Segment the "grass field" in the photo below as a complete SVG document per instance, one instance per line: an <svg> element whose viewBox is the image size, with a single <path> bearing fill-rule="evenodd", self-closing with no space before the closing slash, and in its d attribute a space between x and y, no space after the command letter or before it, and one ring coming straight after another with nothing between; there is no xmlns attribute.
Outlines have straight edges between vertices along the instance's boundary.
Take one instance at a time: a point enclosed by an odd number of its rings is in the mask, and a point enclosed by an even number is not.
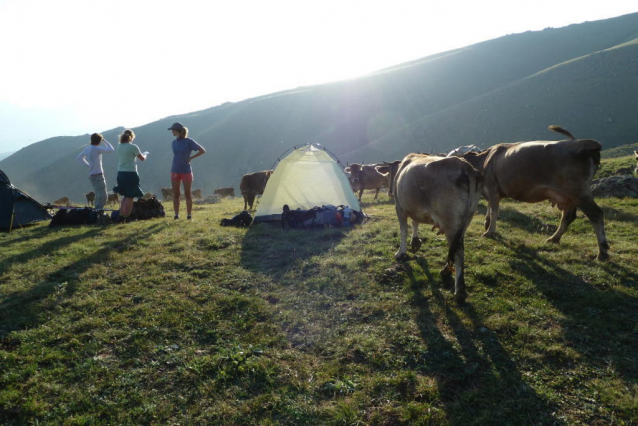
<svg viewBox="0 0 638 426"><path fill-rule="evenodd" d="M469 299L463 307L453 302L452 283L439 276L446 252L444 239L422 226L423 248L403 263L392 258L398 246L398 226L393 206L384 195L379 202L366 193L363 202L370 221L351 229L289 230L260 225L249 229L219 227L219 220L237 215L244 203L237 199L195 209L193 222L157 219L121 225L48 228L46 223L0 235L0 424L503 424L636 424L638 420L638 199L602 199L611 256L610 262L596 262L596 239L590 224L580 213L559 245L547 245L544 224L558 224L559 214L547 204L502 203L497 239L481 238L484 201L466 235L466 275Z"/></svg>

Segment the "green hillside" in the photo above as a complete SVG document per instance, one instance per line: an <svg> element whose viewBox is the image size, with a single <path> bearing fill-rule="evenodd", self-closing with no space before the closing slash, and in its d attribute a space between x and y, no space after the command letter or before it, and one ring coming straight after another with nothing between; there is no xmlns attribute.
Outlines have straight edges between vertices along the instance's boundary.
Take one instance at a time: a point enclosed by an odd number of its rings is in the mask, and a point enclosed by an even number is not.
<svg viewBox="0 0 638 426"><path fill-rule="evenodd" d="M507 36L402 64L355 79L317 86L299 88L160 120L135 129L140 147L151 152L149 160L139 166L143 190L157 193L161 187L169 185L170 149L171 136L166 129L173 121L180 121L190 129L192 137L207 148L208 154L194 161L195 185L209 195L215 187L234 186L237 191L242 174L271 167L281 153L298 144L312 142L325 145L344 162L373 162L401 158L410 152L444 152L460 145L474 144L485 147L498 142L557 138L546 130L551 123L561 125L578 137L598 139L608 148L635 143L638 139L638 130L633 113L637 109L638 89L638 17L638 13L611 19ZM44 202L64 196L79 200L91 188L83 175L85 169L74 159L89 136L54 138L34 144L0 162L0 167L14 183ZM111 187L116 176L115 155L105 157L107 181ZM110 141L115 141L121 129L106 132Z"/></svg>

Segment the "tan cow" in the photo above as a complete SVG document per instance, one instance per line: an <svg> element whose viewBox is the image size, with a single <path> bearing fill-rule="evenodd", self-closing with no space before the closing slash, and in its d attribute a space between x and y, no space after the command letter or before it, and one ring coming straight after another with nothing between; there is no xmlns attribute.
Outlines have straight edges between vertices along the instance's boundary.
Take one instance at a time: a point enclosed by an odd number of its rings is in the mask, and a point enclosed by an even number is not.
<svg viewBox="0 0 638 426"><path fill-rule="evenodd" d="M202 198L202 194L201 189L194 189L196 190L192 190L191 193L192 198L196 199L200 199Z"/></svg>
<svg viewBox="0 0 638 426"><path fill-rule="evenodd" d="M240 185L240 190L245 201L244 210L248 208L252 209L256 195L262 195L269 178L273 173L272 169L271 170L263 171L246 174L243 176Z"/></svg>
<svg viewBox="0 0 638 426"><path fill-rule="evenodd" d="M90 191L92 192L85 193L85 195L87 202L88 206L94 206L95 197L95 193L94 191Z"/></svg>
<svg viewBox="0 0 638 426"><path fill-rule="evenodd" d="M418 227L420 223L433 224L433 230L438 228L438 233L445 235L448 246L448 253L445 266L441 272L442 275L450 275L455 269L455 300L461 304L467 297L464 276L464 239L465 233L476 211L483 187L483 180L479 172L466 161L457 157L441 157L424 154L409 154L401 161L396 161L389 166L392 193L394 198L396 211L400 227L401 240L399 249L395 255L395 259L402 259L406 254L407 227L408 217L412 222L411 250L415 252L421 247L421 241L418 237ZM380 170L389 171L386 166Z"/></svg>
<svg viewBox="0 0 638 426"><path fill-rule="evenodd" d="M61 205L70 206L70 201L68 197L63 197L59 199L54 201L54 205Z"/></svg>
<svg viewBox="0 0 638 426"><path fill-rule="evenodd" d="M387 177L376 169L376 167L384 165L387 163L371 164L365 165L354 163L345 169L347 174L349 170L349 176L352 188L355 193L359 191L358 199L361 201L362 194L364 190L376 190L374 199L376 200L379 192L382 186L387 186Z"/></svg>
<svg viewBox="0 0 638 426"><path fill-rule="evenodd" d="M599 251L597 256L599 260L607 259L609 246L605 234L603 212L593 199L590 187L592 178L600 163L601 144L594 140L577 140L567 131L557 126L550 126L550 129L568 136L570 140L556 141L540 141L497 144L478 154L468 153L463 157L483 174L485 180L484 195L488 202L484 236L491 236L495 234L500 200L507 197L520 201L532 203L548 200L562 211L560 224L556 231L546 242L558 243L570 224L576 217L576 211L579 207L591 222L597 237Z"/></svg>
<svg viewBox="0 0 638 426"><path fill-rule="evenodd" d="M116 193L108 193L107 198L107 204L115 204L119 202L119 195Z"/></svg>
<svg viewBox="0 0 638 426"><path fill-rule="evenodd" d="M223 188L217 188L214 190L214 194L221 196L219 197L223 197L225 196L234 198L235 196L234 188L232 187L227 187Z"/></svg>
<svg viewBox="0 0 638 426"><path fill-rule="evenodd" d="M165 188L161 188L161 192L164 199L166 201L172 200L174 196L173 195L173 191L171 187L163 187Z"/></svg>
<svg viewBox="0 0 638 426"><path fill-rule="evenodd" d="M638 150L634 151L634 152L637 163L636 167L635 168L634 173L637 177L638 175Z"/></svg>
<svg viewBox="0 0 638 426"><path fill-rule="evenodd" d="M142 198L143 199L148 200L156 197L155 196L155 195L149 192L147 192L147 194L146 192Z"/></svg>

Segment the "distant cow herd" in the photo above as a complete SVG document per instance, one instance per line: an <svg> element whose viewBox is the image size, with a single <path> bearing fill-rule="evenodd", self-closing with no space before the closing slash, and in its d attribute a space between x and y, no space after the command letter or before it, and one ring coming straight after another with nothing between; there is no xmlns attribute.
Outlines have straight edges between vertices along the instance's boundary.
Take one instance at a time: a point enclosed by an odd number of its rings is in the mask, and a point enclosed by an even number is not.
<svg viewBox="0 0 638 426"><path fill-rule="evenodd" d="M550 126L550 130L566 135L568 140L501 143L482 150L473 145L460 147L447 154L409 154L401 160L371 164L352 163L343 170L360 202L364 190L375 190L375 201L381 189L387 188L389 197L393 197L400 230L400 246L394 257L400 259L407 255L407 223L411 219L412 231L410 249L416 253L422 243L418 236L418 226L422 223L430 224L447 238L448 250L447 260L441 273L445 275L455 274L455 300L462 303L466 298L464 271L464 241L465 233L476 211L481 196L487 200L484 237L495 235L500 200L507 198L529 203L535 203L548 200L561 211L560 224L547 242L558 243L576 217L576 212L579 208L591 222L597 239L598 247L597 259L604 260L609 257L602 210L594 201L590 187L595 172L600 164L601 144L595 140L574 138L569 132L557 126ZM246 210L253 209L255 198L263 193L273 169L244 174L239 185ZM235 197L234 187L215 188L214 193L217 197ZM616 174L638 174L638 149L635 153L637 165L633 168L621 168ZM160 188L163 200L173 199L172 188ZM56 205L71 205L67 196L54 201ZM108 197L108 204L118 203L118 195L112 192ZM93 206L95 193L85 193L88 205ZM192 190L193 199L202 199L201 189ZM153 198L153 194L147 193L143 198Z"/></svg>

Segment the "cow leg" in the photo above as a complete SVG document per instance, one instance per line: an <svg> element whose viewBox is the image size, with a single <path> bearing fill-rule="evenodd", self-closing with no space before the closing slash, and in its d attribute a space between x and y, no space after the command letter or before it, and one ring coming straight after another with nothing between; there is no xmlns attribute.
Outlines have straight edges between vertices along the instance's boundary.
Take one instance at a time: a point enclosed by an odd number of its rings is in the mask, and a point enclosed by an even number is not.
<svg viewBox="0 0 638 426"><path fill-rule="evenodd" d="M244 200L244 206L243 210L246 211L247 209L247 204L248 202L246 194L244 194L242 193Z"/></svg>
<svg viewBox="0 0 638 426"><path fill-rule="evenodd" d="M411 247L411 251L413 252L417 252L420 248L422 244L422 240L418 238L418 228L419 224L416 220L412 220L412 230Z"/></svg>
<svg viewBox="0 0 638 426"><path fill-rule="evenodd" d="M609 257L608 251L609 247L605 233L603 211L595 202L592 197L587 197L580 200L580 204L579 207L588 218L592 224L597 237L599 252L598 250L597 260L607 260Z"/></svg>
<svg viewBox="0 0 638 426"><path fill-rule="evenodd" d="M566 231L569 225L575 220L576 216L576 207L567 207L562 210L562 214L560 224L556 231L551 237L546 240L546 242L553 243L559 243L562 236Z"/></svg>
<svg viewBox="0 0 638 426"><path fill-rule="evenodd" d="M452 271L452 265L454 266L455 274L455 289L454 296L457 303L463 303L467 298L467 294L465 286L464 273L464 230L462 229L453 234L446 233L446 238L448 242L449 250L446 265L441 272L441 276L449 276Z"/></svg>
<svg viewBox="0 0 638 426"><path fill-rule="evenodd" d="M377 188L375 194L374 200L376 200L378 196L380 189L381 188Z"/></svg>
<svg viewBox="0 0 638 426"><path fill-rule="evenodd" d="M400 245L399 249L395 254L395 259L399 259L403 258L406 254L407 248L406 249L407 243L406 245L407 235L407 217L399 205L396 205L396 210L400 228Z"/></svg>
<svg viewBox="0 0 638 426"><path fill-rule="evenodd" d="M496 221L499 211L500 197L495 194L491 194L488 198L488 206L485 223L486 231L482 236L485 237L492 237L496 232Z"/></svg>
<svg viewBox="0 0 638 426"><path fill-rule="evenodd" d="M360 203L361 201L363 191L363 189L362 187L359 191L358 199Z"/></svg>

